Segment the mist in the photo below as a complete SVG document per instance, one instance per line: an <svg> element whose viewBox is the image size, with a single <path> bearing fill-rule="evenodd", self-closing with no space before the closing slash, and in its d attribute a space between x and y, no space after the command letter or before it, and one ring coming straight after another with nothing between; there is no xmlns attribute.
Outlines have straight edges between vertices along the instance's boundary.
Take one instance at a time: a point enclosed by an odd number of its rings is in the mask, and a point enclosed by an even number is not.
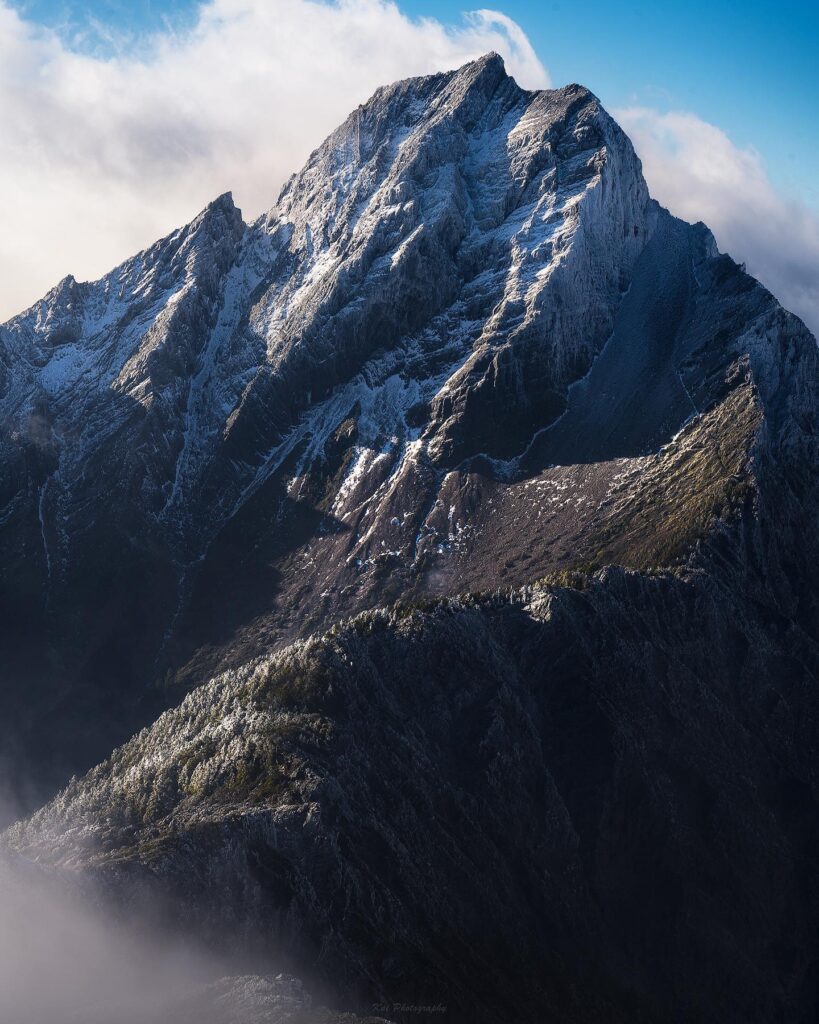
<svg viewBox="0 0 819 1024"><path fill-rule="evenodd" d="M158 1023L171 1006L224 972L203 952L157 933L142 922L129 924L104 908L103 902L32 863L6 857L0 860L0 1020L22 1024L107 1021Z"/></svg>
<svg viewBox="0 0 819 1024"><path fill-rule="evenodd" d="M134 886L127 897L106 892L104 884L72 870L70 864L58 869L46 867L11 852L0 834L0 1020L5 1024L220 1024L251 1024L281 1020L283 1011L310 1009L310 998L296 980L283 975L241 975L238 962L228 955L218 955L186 933L182 922L169 917L168 908L146 900L142 887ZM8 806L3 809L7 820L14 818L14 809Z"/></svg>

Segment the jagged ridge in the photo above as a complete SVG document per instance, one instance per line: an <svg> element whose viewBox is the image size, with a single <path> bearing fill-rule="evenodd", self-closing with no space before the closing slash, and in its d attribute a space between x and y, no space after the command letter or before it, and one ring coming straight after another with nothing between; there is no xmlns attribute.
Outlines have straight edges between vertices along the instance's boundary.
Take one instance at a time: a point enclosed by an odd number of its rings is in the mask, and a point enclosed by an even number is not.
<svg viewBox="0 0 819 1024"><path fill-rule="evenodd" d="M577 86L531 94L517 87L492 55L451 73L403 82L379 91L325 142L284 188L271 213L246 226L228 195L216 200L198 219L92 285L66 280L39 304L0 329L3 539L0 543L0 595L6 666L6 747L23 763L25 750L50 749L53 759L36 757L50 787L95 760L174 698L170 684L189 685L215 669L359 611L412 594L451 594L524 584L545 575L615 563L638 569L697 563L696 547L760 498L765 475L799 504L814 482L796 479L815 458L816 348L807 330L716 248L707 228L677 222L650 200L631 144L589 92Z"/></svg>

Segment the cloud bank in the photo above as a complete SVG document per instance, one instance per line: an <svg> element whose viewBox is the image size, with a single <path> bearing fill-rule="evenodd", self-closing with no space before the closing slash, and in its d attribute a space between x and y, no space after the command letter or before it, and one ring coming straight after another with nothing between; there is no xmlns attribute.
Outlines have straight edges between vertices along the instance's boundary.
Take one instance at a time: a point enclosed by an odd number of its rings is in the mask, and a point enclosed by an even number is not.
<svg viewBox="0 0 819 1024"><path fill-rule="evenodd" d="M62 872L46 868L9 852L0 834L0 1020L5 1024L153 1024L177 1019L167 1009L227 971L225 965L191 941L158 926L143 904L127 908L111 906L100 888L68 869ZM15 820L18 806L0 791L0 821Z"/></svg>
<svg viewBox="0 0 819 1024"><path fill-rule="evenodd" d="M213 934L161 886L152 885L150 873L128 874L77 866L69 857L57 866L41 863L39 853L30 851L35 860L14 851L14 839L0 829L0 1023L5 1024L251 1024L330 1020L321 1003L334 1000L336 994L315 982L306 988L301 979L280 971L280 961L287 961L288 970L296 966L288 950L280 955L270 948L267 936L234 931ZM20 804L0 789L0 822L14 822L20 815Z"/></svg>
<svg viewBox="0 0 819 1024"><path fill-rule="evenodd" d="M0 244L0 322L24 308L69 272L82 279L100 276L126 257L190 219L216 195L231 189L246 218L258 215L274 203L280 186L330 131L379 86L396 79L450 69L493 49L504 55L510 73L526 88L547 87L550 79L518 24L492 9L472 12L457 26L431 19L411 20L387 0L210 0L202 6L195 27L184 33L162 32L134 49L105 58L70 51L56 34L21 19L5 0L0 0L0 193L4 198L4 221Z"/></svg>
<svg viewBox="0 0 819 1024"><path fill-rule="evenodd" d="M613 112L622 126L628 132L642 161L651 193L673 213L689 221L702 220L711 228L722 251L747 264L747 270L765 284L786 308L800 316L815 335L819 336L819 215L808 207L781 197L772 184L757 151L737 147L722 130L687 112L660 113L649 108L627 108Z"/></svg>

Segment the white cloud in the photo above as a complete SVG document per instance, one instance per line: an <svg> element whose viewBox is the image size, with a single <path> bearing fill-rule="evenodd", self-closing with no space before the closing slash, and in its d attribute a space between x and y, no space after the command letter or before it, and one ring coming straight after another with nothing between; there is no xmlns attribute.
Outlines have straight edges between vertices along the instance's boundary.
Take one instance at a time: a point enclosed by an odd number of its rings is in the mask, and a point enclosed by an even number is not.
<svg viewBox="0 0 819 1024"><path fill-rule="evenodd" d="M763 282L787 308L796 313L819 337L819 215L805 205L783 198L772 185L758 152L736 146L722 130L689 113L662 113L648 108L627 108L614 112L621 125L628 132L643 163L645 175L653 195L673 213L689 221L702 220L711 228L722 251L747 264L748 271Z"/></svg>
<svg viewBox="0 0 819 1024"><path fill-rule="evenodd" d="M73 52L54 33L21 19L5 0L0 0L0 193L3 197L3 230L0 236L0 322L29 304L69 272L82 279L100 276L121 260L187 220L219 193L230 189L247 218L271 206L283 181L342 119L380 85L404 77L453 68L490 50L498 50L521 85L532 88L549 85L548 75L518 24L491 9L472 12L457 27L432 19L413 21L387 0L208 0L192 31L157 35L139 50L106 58Z"/></svg>

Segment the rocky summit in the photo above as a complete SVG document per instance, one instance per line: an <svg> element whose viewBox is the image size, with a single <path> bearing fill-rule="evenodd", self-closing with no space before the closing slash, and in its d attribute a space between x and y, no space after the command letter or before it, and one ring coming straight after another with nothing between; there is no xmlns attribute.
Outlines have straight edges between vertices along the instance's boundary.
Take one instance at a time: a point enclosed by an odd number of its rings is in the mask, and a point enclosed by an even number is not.
<svg viewBox="0 0 819 1024"><path fill-rule="evenodd" d="M182 228L92 284L67 278L34 307L0 327L0 614L2 769L34 815L8 829L2 843L15 855L103 887L115 901L156 900L210 941L314 982L335 1010L412 1021L813 1022L819 1012L819 776L819 352L807 328L717 246L707 227L680 222L651 199L630 141L591 93L578 86L527 93L492 54L456 71L382 87L318 148L264 216L247 225L227 194ZM278 992L250 978L235 990Z"/></svg>

